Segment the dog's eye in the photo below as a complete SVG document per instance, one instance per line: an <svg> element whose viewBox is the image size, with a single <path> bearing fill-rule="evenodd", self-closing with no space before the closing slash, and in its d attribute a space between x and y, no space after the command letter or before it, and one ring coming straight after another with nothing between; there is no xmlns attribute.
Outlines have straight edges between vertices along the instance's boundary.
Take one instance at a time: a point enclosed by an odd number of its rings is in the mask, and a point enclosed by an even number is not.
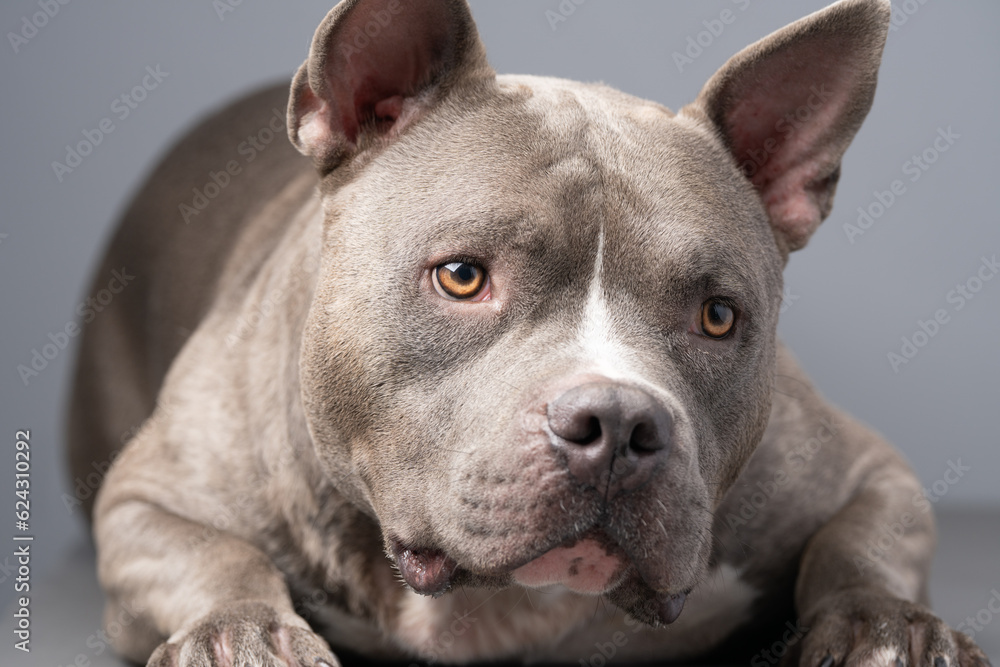
<svg viewBox="0 0 1000 667"><path fill-rule="evenodd" d="M701 331L710 338L721 339L730 334L734 327L735 321L735 314L732 308L726 303L717 299L710 299L703 304L701 310Z"/></svg>
<svg viewBox="0 0 1000 667"><path fill-rule="evenodd" d="M437 266L432 273L434 285L438 292L446 298L458 300L469 300L474 298L482 292L487 280L487 274L483 269L473 264L462 262L454 262Z"/></svg>

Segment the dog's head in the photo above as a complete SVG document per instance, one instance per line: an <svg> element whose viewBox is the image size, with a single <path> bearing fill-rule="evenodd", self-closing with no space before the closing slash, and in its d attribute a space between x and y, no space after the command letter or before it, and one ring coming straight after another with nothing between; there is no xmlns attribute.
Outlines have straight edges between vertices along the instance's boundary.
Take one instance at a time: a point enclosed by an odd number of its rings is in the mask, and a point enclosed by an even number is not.
<svg viewBox="0 0 1000 667"><path fill-rule="evenodd" d="M562 584L581 593L602 594L648 623L671 622L709 564L712 513L753 452L768 421L784 263L789 252L802 247L830 209L842 155L871 105L890 10L886 0L846 0L791 25L734 56L706 85L697 100L677 113L601 86L530 77L497 77L488 64L467 5L461 0L347 0L332 11L316 34L309 59L295 78L289 110L290 137L321 172L325 222L323 260L300 354L304 403L320 459L331 479L380 523L388 551L411 588L437 595L453 583L540 586Z"/></svg>

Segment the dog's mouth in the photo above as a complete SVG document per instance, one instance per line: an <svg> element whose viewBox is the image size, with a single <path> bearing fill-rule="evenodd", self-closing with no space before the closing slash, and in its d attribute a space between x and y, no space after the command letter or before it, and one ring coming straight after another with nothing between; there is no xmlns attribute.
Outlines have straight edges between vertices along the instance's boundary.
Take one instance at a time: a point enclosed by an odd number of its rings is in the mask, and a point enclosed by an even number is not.
<svg viewBox="0 0 1000 667"><path fill-rule="evenodd" d="M628 559L623 550L601 531L591 531L569 542L551 549L513 570L510 574L516 583L529 588L543 588L554 585L561 585L572 591L587 595L603 594L615 588L621 581L628 566Z"/></svg>
<svg viewBox="0 0 1000 667"><path fill-rule="evenodd" d="M645 591L644 611L638 617L652 625L670 624L681 614L688 591L675 594L657 593L645 586L624 550L600 529L592 529L546 551L515 567L504 567L502 571L479 574L494 585L506 580L531 589L543 589L557 585L581 595L609 595L613 598L634 596L637 591ZM458 580L465 580L473 573L465 571L452 557L440 549L407 547L394 538L390 543L391 555L401 577L412 590L423 595L438 596L444 594Z"/></svg>
<svg viewBox="0 0 1000 667"><path fill-rule="evenodd" d="M629 560L625 552L602 531L593 529L540 553L526 562L513 564L489 573L479 573L493 579L510 579L521 586L537 589L560 585L574 592L587 595L598 595L610 591L621 582L629 565ZM391 555L401 577L410 588L419 594L435 596L445 593L457 577L461 577L460 567L456 561L441 549L410 547L395 539L390 542Z"/></svg>

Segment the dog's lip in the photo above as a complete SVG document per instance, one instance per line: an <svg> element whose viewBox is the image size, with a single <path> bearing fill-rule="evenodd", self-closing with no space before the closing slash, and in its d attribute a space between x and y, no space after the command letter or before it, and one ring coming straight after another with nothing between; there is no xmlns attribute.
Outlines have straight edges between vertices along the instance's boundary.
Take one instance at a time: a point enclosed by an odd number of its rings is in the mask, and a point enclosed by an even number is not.
<svg viewBox="0 0 1000 667"><path fill-rule="evenodd" d="M470 572L490 577L509 576L516 570L559 548L571 548L583 541L590 540L598 543L608 551L620 557L627 566L631 566L631 561L624 549L613 540L605 531L595 527L553 541L530 551L527 555L522 554L508 559L486 568L465 568Z"/></svg>
<svg viewBox="0 0 1000 667"><path fill-rule="evenodd" d="M543 588L553 584L560 584L573 591L588 595L602 594L618 586L629 566L628 556L621 547L600 531L591 531L570 541L551 548L511 571L511 576L518 584L532 588Z"/></svg>
<svg viewBox="0 0 1000 667"><path fill-rule="evenodd" d="M688 595L690 591L686 590L676 594L660 593L654 598L656 606L656 610L659 616L659 622L665 625L669 625L676 621L683 610Z"/></svg>
<svg viewBox="0 0 1000 667"><path fill-rule="evenodd" d="M403 544L400 540L395 539L389 544L393 559L402 578L411 589L422 595L439 596L449 589L459 567L457 562L440 549L410 547Z"/></svg>
<svg viewBox="0 0 1000 667"><path fill-rule="evenodd" d="M551 545L536 552L531 557L522 557L513 562L484 570L477 568L465 568L443 550L437 548L408 546L398 539L389 539L389 554L407 585L416 593L437 597L447 592L455 581L465 581L464 577L470 574L484 576L493 581L493 585L505 586L516 580L515 571L556 550L569 549L588 542L604 549L606 555L618 559L618 569L608 577L602 590L584 590L579 593L608 595L625 585L630 578L642 578L634 563L623 548L603 530L592 528L573 537ZM654 623L668 625L674 622L682 612L691 587L677 592L658 592L647 588L651 596L647 602L653 607L649 610ZM573 582L569 582L569 590L573 590Z"/></svg>
<svg viewBox="0 0 1000 667"><path fill-rule="evenodd" d="M559 548L570 548L585 540L596 542L620 558L625 566L622 571L632 566L630 559L623 549L606 533L598 528L592 528L567 537L563 537L530 551L527 555L521 554L478 567L467 564L460 553L453 555L448 550L425 544L410 543L394 536L388 536L388 554L405 582L416 592L429 595L437 595L444 592L460 571L493 579L506 579L516 570Z"/></svg>

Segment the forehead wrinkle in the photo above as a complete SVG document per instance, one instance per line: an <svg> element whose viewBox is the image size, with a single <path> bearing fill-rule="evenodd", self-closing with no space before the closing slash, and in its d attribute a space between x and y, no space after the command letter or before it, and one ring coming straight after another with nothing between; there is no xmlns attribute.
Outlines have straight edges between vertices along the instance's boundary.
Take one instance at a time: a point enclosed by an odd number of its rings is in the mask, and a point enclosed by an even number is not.
<svg viewBox="0 0 1000 667"><path fill-rule="evenodd" d="M739 287L753 276L741 268L761 240L738 221L727 222L733 199L746 193L729 191L734 187L715 159L705 159L706 139L672 118L664 108L596 86L570 87L559 80L530 77L508 77L529 82L535 90L515 103L480 109L448 124L453 143L434 149L442 155L425 155L405 206L405 213L438 227L432 234L498 244L513 250L530 247L537 257L540 242L550 247L546 254L573 253L578 280L586 284L593 268L599 233L605 231L608 260L620 249L630 249L651 264L686 255L703 257L700 267L733 267L735 278L719 275L719 281ZM714 231L723 247L713 249L711 237L704 239L707 249L690 237ZM694 270L679 272L678 278L693 279ZM682 231L681 239L670 239L672 229ZM483 120L493 127L492 132L482 132ZM380 184L398 191L400 182Z"/></svg>
<svg viewBox="0 0 1000 667"><path fill-rule="evenodd" d="M780 283L780 271L757 271L761 257L775 251L773 235L763 210L751 220L745 220L747 208L752 211L757 196L731 175L727 159L713 160L711 147L706 156L704 137L662 115L654 124L610 121L592 122L592 127L607 130L594 145L600 153L606 210L608 251L604 261L634 269L641 262L662 275L672 275L677 287L709 285L745 299L751 307L761 307L770 290ZM640 257L618 256L623 248ZM750 206L734 206L734 202L748 202Z"/></svg>
<svg viewBox="0 0 1000 667"><path fill-rule="evenodd" d="M436 226L435 234L516 240L522 245L534 245L531 237L558 236L539 228L544 225L572 228L573 243L578 243L582 225L592 214L594 201L601 191L600 161L594 156L589 139L591 117L573 90L558 80L533 77L505 77L534 80L538 85L534 93L515 103L479 109L448 124L450 143L436 147L435 155L426 155L420 169L401 169L400 162L412 168L419 157L409 152L394 157L387 172L369 193L380 199L388 192L399 192L399 198L406 197L406 213ZM464 219L467 223L458 229L453 221ZM493 130L483 134L483 122Z"/></svg>

